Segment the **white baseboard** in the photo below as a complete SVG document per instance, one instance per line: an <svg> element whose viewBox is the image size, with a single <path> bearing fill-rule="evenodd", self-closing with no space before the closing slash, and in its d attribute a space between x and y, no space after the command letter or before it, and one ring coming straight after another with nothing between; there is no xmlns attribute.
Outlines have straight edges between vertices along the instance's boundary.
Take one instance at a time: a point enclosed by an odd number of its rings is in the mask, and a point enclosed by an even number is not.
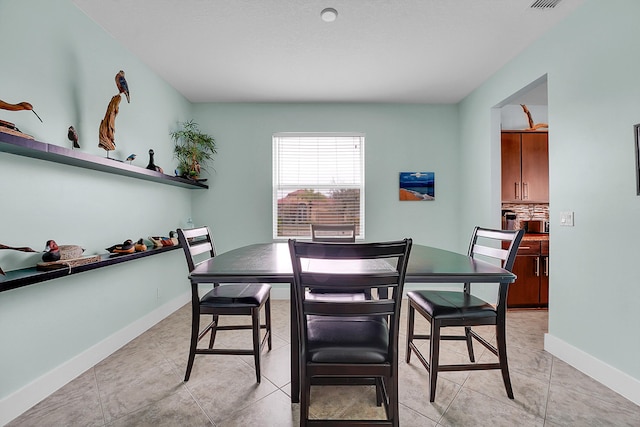
<svg viewBox="0 0 640 427"><path fill-rule="evenodd" d="M544 339L544 346L545 350L579 370L637 405L640 405L640 381L592 356L581 350L552 335L547 333Z"/></svg>
<svg viewBox="0 0 640 427"><path fill-rule="evenodd" d="M84 372L95 365L181 307L191 300L190 291L157 308L152 312L122 329L69 360L8 396L0 400L0 426L8 423L51 394L59 389Z"/></svg>

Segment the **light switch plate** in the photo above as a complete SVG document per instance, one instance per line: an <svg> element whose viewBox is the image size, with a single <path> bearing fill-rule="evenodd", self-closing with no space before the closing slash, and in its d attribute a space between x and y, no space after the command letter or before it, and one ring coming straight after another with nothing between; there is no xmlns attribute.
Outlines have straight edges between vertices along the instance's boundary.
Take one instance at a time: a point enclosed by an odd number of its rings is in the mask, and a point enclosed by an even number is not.
<svg viewBox="0 0 640 427"><path fill-rule="evenodd" d="M572 211L562 211L564 212L560 212L560 225L563 226L569 226L573 227L574 225L574 212Z"/></svg>

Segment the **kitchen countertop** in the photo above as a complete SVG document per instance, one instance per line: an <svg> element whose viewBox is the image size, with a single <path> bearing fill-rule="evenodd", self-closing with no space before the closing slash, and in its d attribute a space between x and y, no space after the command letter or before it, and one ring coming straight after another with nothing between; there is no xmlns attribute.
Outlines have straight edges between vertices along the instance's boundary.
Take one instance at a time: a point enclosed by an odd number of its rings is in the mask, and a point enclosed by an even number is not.
<svg viewBox="0 0 640 427"><path fill-rule="evenodd" d="M523 237L523 241L548 241L549 239L549 234L547 233L526 233Z"/></svg>

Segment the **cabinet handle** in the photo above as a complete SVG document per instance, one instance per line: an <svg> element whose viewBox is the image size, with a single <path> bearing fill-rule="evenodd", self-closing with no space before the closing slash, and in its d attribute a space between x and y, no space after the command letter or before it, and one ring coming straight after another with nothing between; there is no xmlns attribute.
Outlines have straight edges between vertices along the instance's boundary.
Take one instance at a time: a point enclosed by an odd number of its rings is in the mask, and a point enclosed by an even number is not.
<svg viewBox="0 0 640 427"><path fill-rule="evenodd" d="M520 188L520 184L519 182L515 182L514 185L514 196L515 200L519 200L520 199L519 192Z"/></svg>
<svg viewBox="0 0 640 427"><path fill-rule="evenodd" d="M522 200L525 200L529 198L528 195L528 184L529 183L525 182L523 184L523 195Z"/></svg>
<svg viewBox="0 0 640 427"><path fill-rule="evenodd" d="M544 258L545 266L545 276L549 277L549 258L547 257L542 257Z"/></svg>
<svg viewBox="0 0 640 427"><path fill-rule="evenodd" d="M538 257L535 258L536 263L535 268L535 274L536 276L540 276L540 258Z"/></svg>

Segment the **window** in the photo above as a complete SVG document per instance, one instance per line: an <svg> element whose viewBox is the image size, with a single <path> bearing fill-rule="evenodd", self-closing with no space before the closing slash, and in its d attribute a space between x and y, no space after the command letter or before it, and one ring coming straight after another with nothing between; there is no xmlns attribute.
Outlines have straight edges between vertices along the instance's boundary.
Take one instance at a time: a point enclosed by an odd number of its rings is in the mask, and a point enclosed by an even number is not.
<svg viewBox="0 0 640 427"><path fill-rule="evenodd" d="M355 224L357 238L364 239L364 133L275 133L273 139L273 239L294 238L310 238L310 223L333 224Z"/></svg>

